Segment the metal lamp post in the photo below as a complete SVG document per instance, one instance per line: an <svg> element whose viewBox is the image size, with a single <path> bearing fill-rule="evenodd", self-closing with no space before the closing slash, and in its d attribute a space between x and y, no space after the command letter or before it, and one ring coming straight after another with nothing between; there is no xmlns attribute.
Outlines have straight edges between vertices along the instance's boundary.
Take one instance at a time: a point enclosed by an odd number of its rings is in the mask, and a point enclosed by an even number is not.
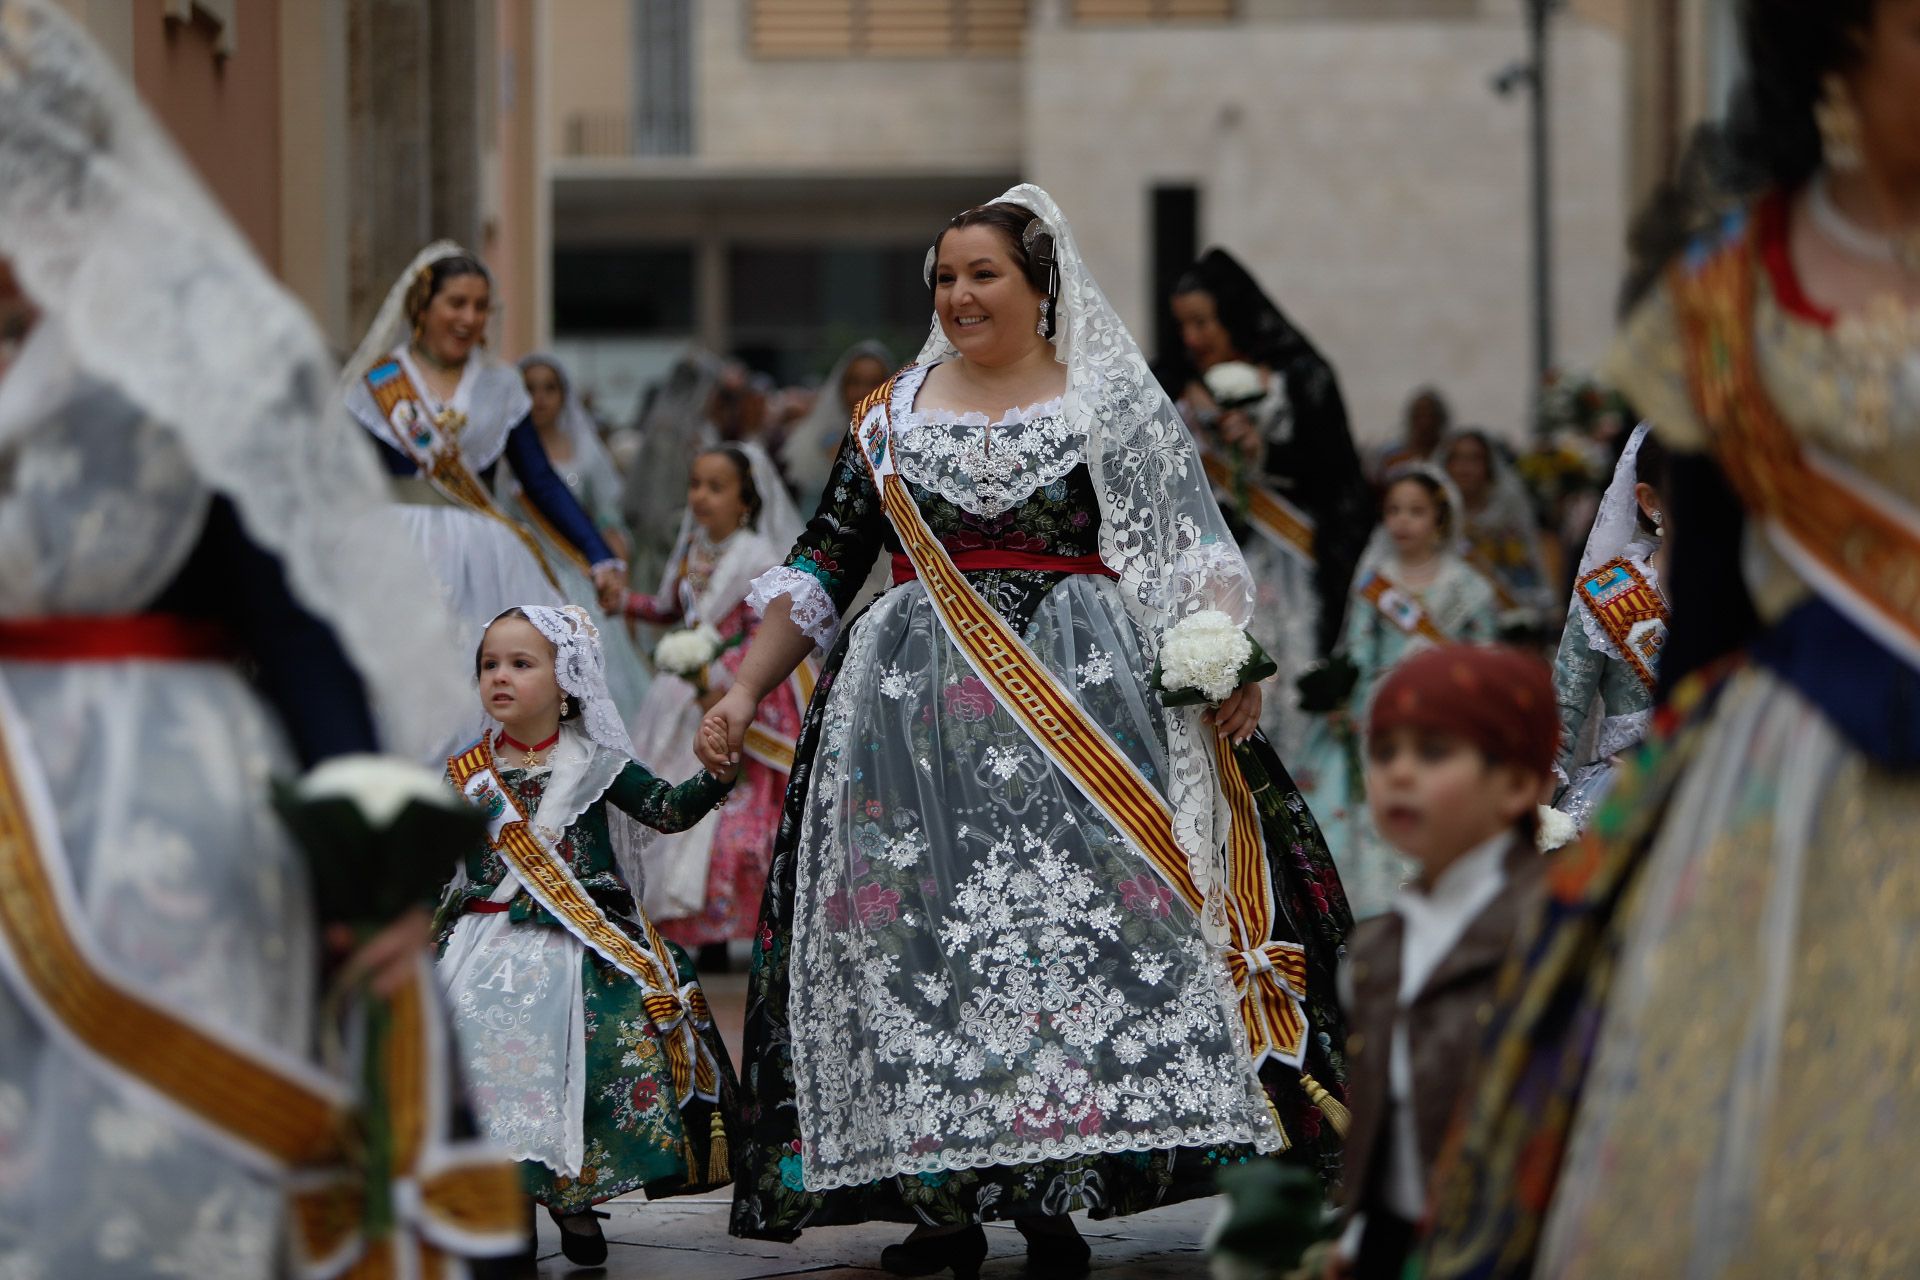
<svg viewBox="0 0 1920 1280"><path fill-rule="evenodd" d="M1551 16L1566 0L1522 0L1526 13L1529 47L1528 59L1511 64L1493 78L1494 91L1504 97L1524 88L1530 94L1530 180L1534 390L1542 386L1554 363L1552 234L1549 29Z"/></svg>

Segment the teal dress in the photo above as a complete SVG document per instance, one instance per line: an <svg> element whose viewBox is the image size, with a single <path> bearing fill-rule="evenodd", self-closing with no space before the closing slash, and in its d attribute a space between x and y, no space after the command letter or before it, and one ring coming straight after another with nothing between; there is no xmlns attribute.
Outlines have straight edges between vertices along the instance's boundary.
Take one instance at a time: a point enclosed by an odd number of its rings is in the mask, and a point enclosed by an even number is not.
<svg viewBox="0 0 1920 1280"><path fill-rule="evenodd" d="M1363 565L1350 603L1340 650L1359 670L1342 717L1315 716L1310 719L1299 764L1294 771L1307 805L1320 825L1357 921L1388 910L1412 864L1378 835L1367 811L1360 727L1364 722L1375 686L1399 661L1433 642L1392 622L1366 595L1373 572ZM1479 643L1494 641L1498 632L1498 602L1492 585L1476 570L1458 557L1446 556L1431 585L1411 592L1436 628L1454 642ZM1398 567L1389 559L1374 568L1398 583Z"/></svg>
<svg viewBox="0 0 1920 1280"><path fill-rule="evenodd" d="M584 1153L577 1176L567 1176L539 1159L522 1159L524 1182L533 1199L561 1214L582 1212L591 1205L643 1188L651 1196L707 1190L730 1181L723 1119L733 1108L734 1076L724 1046L710 1019L698 1034L718 1064L718 1105L697 1098L680 1107L665 1050L635 981L583 947L579 968L585 1046ZM676 787L629 762L607 790L561 834L557 847L575 877L617 927L643 945L648 941L635 896L616 866L606 807L610 802L641 824L662 831L685 830L725 799L731 786L702 773ZM550 1108L556 1098L553 1057L541 1055L541 1040L510 1019L466 1017L458 991L452 1000L474 1104L490 1137L515 1155L523 1155L526 1144L514 1130L515 1117ZM481 846L465 857L463 882L450 889L436 922L437 949L442 958L463 919L497 913L490 901L510 870L492 848ZM560 923L522 889L505 904L508 929L564 932ZM550 771L502 768L499 775L529 814L537 811ZM667 943L681 989L697 984L693 966L681 948ZM569 999L572 992L555 991L542 998Z"/></svg>

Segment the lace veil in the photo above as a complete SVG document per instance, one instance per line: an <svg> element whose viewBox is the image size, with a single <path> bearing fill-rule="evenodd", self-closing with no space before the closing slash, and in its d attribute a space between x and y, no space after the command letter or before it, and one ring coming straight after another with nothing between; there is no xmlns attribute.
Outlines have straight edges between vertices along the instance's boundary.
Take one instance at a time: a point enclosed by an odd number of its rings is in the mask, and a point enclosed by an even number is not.
<svg viewBox="0 0 1920 1280"><path fill-rule="evenodd" d="M296 598L333 627L369 690L389 749L426 755L467 705L455 632L425 562L404 548L384 518L385 492L374 455L338 415L325 345L302 308L264 269L117 71L60 8L44 0L0 0L0 250L81 371L111 385L174 433L203 481L232 500L250 536L280 560ZM408 617L395 619L395 601L407 601Z"/></svg>
<svg viewBox="0 0 1920 1280"><path fill-rule="evenodd" d="M842 402L840 388L848 367L861 358L878 360L889 372L896 367L894 357L884 344L868 339L849 347L838 359L820 386L814 405L781 443L780 462L798 494L816 496L828 485L838 445L846 435L853 406Z"/></svg>
<svg viewBox="0 0 1920 1280"><path fill-rule="evenodd" d="M1465 511L1464 500L1456 484L1444 470L1433 463L1423 461L1395 467L1383 480L1383 488L1408 475L1420 474L1437 483L1441 488L1451 513L1451 534L1445 549L1451 554L1464 560L1468 552L1468 544L1465 534ZM1383 522L1376 525L1354 575L1354 582L1357 587L1383 565L1396 559L1393 545Z"/></svg>
<svg viewBox="0 0 1920 1280"><path fill-rule="evenodd" d="M576 467L597 475L605 493L618 495L622 482L621 473L602 440L592 414L588 411L566 366L553 353L537 352L523 357L517 366L522 375L531 367L542 366L552 371L559 380L566 397L558 424L571 444Z"/></svg>
<svg viewBox="0 0 1920 1280"><path fill-rule="evenodd" d="M1244 628L1251 616L1254 592L1251 576L1210 489L1188 429L1153 374L1137 344L1093 278L1062 211L1045 190L1023 183L997 199L1032 210L1053 236L1059 284L1054 352L1068 370L1063 410L1069 428L1087 442L1087 461L1100 505L1100 555L1118 576L1123 604L1141 632L1149 657L1156 655L1164 627L1203 609L1219 609ZM1226 821L1199 708L1183 708L1166 711L1175 832L1215 910L1208 910L1209 930L1225 928L1217 909L1219 848L1214 834ZM936 317L916 363L927 365L959 356Z"/></svg>
<svg viewBox="0 0 1920 1280"><path fill-rule="evenodd" d="M769 453L755 442L733 442L713 447L736 449L748 458L751 476L763 507L751 529L771 549L772 561L777 561L795 543L805 524ZM679 568L698 527L689 508L682 510L677 539L660 581L659 595L664 598L676 589ZM732 595L725 608L745 596L752 577L768 568L766 563L756 563L733 592L731 584L721 593L721 576L717 571L706 593L708 606L718 601L723 593ZM718 624L719 615L707 616L703 607L701 621ZM691 450L684 465L691 466Z"/></svg>
<svg viewBox="0 0 1920 1280"><path fill-rule="evenodd" d="M1604 563L1622 555L1629 544L1642 534L1639 522L1639 506L1636 491L1638 480L1638 459L1642 443L1650 429L1650 424L1643 422L1632 431L1617 463L1610 483L1604 494L1579 562L1579 577L1584 578Z"/></svg>
<svg viewBox="0 0 1920 1280"><path fill-rule="evenodd" d="M581 706L579 718L562 722L559 740L549 760L551 772L533 820L536 830L557 837L606 792L635 754L632 742L609 692L598 631L588 612L580 606L518 606L535 628L554 646L556 680L563 692ZM638 899L644 880L638 853L646 830L617 807L608 807L607 817L616 863Z"/></svg>

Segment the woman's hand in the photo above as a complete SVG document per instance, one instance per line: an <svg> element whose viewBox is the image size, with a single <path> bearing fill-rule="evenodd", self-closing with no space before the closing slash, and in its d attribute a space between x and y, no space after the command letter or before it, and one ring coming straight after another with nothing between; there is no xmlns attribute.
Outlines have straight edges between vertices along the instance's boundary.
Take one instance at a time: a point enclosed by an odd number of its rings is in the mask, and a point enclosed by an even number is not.
<svg viewBox="0 0 1920 1280"><path fill-rule="evenodd" d="M1223 413L1218 421L1217 430L1224 444L1236 451L1249 462L1258 462L1265 444L1258 428L1249 414L1242 410L1236 409Z"/></svg>
<svg viewBox="0 0 1920 1280"><path fill-rule="evenodd" d="M1262 692L1258 682L1250 682L1239 687L1224 701L1205 716L1214 726L1218 735L1237 744L1245 742L1258 726L1262 702Z"/></svg>
<svg viewBox="0 0 1920 1280"><path fill-rule="evenodd" d="M338 980L347 986L365 979L375 997L389 998L397 994L411 978L420 957L427 949L430 940L431 920L425 909L412 908L355 948L352 928L345 925L330 926L325 933L326 944L333 956L347 956Z"/></svg>
<svg viewBox="0 0 1920 1280"><path fill-rule="evenodd" d="M757 700L739 683L722 694L718 701L706 714L696 738L695 752L701 763L717 776L725 776L722 771L738 765L745 734L757 713Z"/></svg>
<svg viewBox="0 0 1920 1280"><path fill-rule="evenodd" d="M592 574L592 581L597 593L600 607L603 612L617 615L625 612L627 593L627 585L624 568L616 562L606 562L595 568Z"/></svg>

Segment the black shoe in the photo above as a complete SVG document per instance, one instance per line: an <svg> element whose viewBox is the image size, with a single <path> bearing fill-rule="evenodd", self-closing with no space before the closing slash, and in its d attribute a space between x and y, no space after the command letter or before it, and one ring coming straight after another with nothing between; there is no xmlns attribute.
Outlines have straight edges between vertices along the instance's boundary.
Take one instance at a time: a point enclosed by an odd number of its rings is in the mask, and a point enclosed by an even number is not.
<svg viewBox="0 0 1920 1280"><path fill-rule="evenodd" d="M608 1258L608 1247L599 1223L611 1215L597 1210L588 1210L582 1213L563 1215L549 1209L549 1213L560 1232L562 1252L569 1262L582 1267L601 1266ZM591 1230L581 1231L570 1228L569 1223L579 1225L583 1221Z"/></svg>
<svg viewBox="0 0 1920 1280"><path fill-rule="evenodd" d="M929 1276L951 1268L955 1280L976 1280L988 1252L987 1240L982 1226L975 1224L958 1230L926 1235L884 1248L880 1265L890 1273L902 1276Z"/></svg>
<svg viewBox="0 0 1920 1280"><path fill-rule="evenodd" d="M1028 1230L1029 1219L1015 1218L1015 1224L1027 1242L1028 1275L1069 1276L1085 1275L1090 1269L1091 1253L1090 1247L1068 1218L1044 1219L1064 1223L1066 1230Z"/></svg>

